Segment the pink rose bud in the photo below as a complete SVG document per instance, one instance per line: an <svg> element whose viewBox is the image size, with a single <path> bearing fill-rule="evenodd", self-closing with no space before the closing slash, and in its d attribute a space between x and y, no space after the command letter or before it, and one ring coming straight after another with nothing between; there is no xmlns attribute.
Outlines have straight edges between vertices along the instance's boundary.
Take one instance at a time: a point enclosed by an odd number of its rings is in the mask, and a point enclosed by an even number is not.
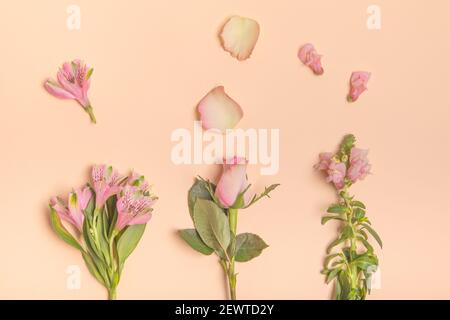
<svg viewBox="0 0 450 320"><path fill-rule="evenodd" d="M321 55L318 54L312 44L308 43L301 47L298 53L298 56L302 63L309 67L316 75L322 75L324 72L323 68L321 64Z"/></svg>
<svg viewBox="0 0 450 320"><path fill-rule="evenodd" d="M237 157L226 160L223 166L223 171L216 188L215 194L219 201L222 206L226 208L232 207L235 204L238 197L248 186L246 171L247 163L246 159ZM245 205L251 199L247 198L245 200Z"/></svg>
<svg viewBox="0 0 450 320"><path fill-rule="evenodd" d="M353 72L351 76L350 83L350 91L347 98L349 102L353 102L357 100L360 95L366 90L367 90L367 84L371 76L371 73L367 72L359 71L357 72Z"/></svg>

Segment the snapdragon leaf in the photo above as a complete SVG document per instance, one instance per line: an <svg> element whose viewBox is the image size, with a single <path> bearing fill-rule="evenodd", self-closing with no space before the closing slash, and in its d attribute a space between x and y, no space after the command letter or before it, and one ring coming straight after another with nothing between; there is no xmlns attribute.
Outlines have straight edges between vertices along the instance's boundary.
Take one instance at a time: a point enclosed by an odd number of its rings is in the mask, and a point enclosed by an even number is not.
<svg viewBox="0 0 450 320"><path fill-rule="evenodd" d="M181 238L190 246L195 250L205 255L211 255L214 251L214 250L208 247L203 241L198 234L198 232L194 229L185 229L183 230L179 230L178 232Z"/></svg>
<svg viewBox="0 0 450 320"><path fill-rule="evenodd" d="M134 250L137 246L139 242L142 237L146 227L146 224L139 224L137 225L131 225L127 227L121 234L117 242L117 250L119 265L123 265L125 261Z"/></svg>
<svg viewBox="0 0 450 320"><path fill-rule="evenodd" d="M366 209L366 207L362 202L358 201L354 200L356 201L352 201L351 204L354 207L360 207L358 208Z"/></svg>
<svg viewBox="0 0 450 320"><path fill-rule="evenodd" d="M230 231L229 222L224 212L213 202L209 200L197 199L194 206L194 222L196 229L204 243L209 247L217 251L226 253L228 247L230 243Z"/></svg>
<svg viewBox="0 0 450 320"><path fill-rule="evenodd" d="M65 242L75 248L81 251L83 251L83 249L76 239L74 238L62 224L60 219L55 210L51 208L51 223L53 227L53 228L59 237Z"/></svg>
<svg viewBox="0 0 450 320"><path fill-rule="evenodd" d="M321 223L323 225L327 223L327 222L331 220L335 220L346 221L345 219L340 216L324 216L323 218L322 216Z"/></svg>
<svg viewBox="0 0 450 320"><path fill-rule="evenodd" d="M363 224L363 226L362 228L366 229L374 238L380 246L382 248L383 246L382 241L380 237L376 231L368 224Z"/></svg>
<svg viewBox="0 0 450 320"><path fill-rule="evenodd" d="M235 260L238 262L246 262L251 260L260 255L264 249L266 249L268 246L261 237L255 234L248 233L239 234L236 238L236 251Z"/></svg>
<svg viewBox="0 0 450 320"><path fill-rule="evenodd" d="M330 206L327 210L328 213L332 213L343 214L347 213L348 208L346 206L338 204Z"/></svg>

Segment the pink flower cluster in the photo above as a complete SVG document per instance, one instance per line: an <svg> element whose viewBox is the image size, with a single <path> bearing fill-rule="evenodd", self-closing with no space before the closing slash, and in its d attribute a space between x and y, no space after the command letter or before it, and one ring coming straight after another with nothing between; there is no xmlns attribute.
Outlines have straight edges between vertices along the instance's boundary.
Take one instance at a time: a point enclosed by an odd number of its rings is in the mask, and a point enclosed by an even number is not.
<svg viewBox="0 0 450 320"><path fill-rule="evenodd" d="M93 166L92 173L93 187L87 186L76 190L70 193L67 202L58 197L51 198L50 206L57 214L59 218L71 224L82 232L85 211L90 201L95 201L95 206L91 206L98 212L103 209L107 200L113 196L117 196L117 220L115 228L119 231L129 225L144 224L150 220L153 209L152 207L157 198L150 194L149 187L143 176L132 172L129 176L121 176L113 167L104 165Z"/></svg>
<svg viewBox="0 0 450 320"><path fill-rule="evenodd" d="M323 171L327 174L327 182L331 182L339 190L345 187L346 180L354 184L358 180L363 180L370 172L371 166L367 157L369 151L353 147L350 152L349 159L348 161L340 161L339 158L331 153L321 153L319 156L319 163L315 165L316 169Z"/></svg>

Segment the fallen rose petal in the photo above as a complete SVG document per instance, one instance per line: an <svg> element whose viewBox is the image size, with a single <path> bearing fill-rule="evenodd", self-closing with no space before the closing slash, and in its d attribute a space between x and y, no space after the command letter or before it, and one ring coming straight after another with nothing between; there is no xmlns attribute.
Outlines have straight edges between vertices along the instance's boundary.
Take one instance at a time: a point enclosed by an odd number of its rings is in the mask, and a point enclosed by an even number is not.
<svg viewBox="0 0 450 320"><path fill-rule="evenodd" d="M350 83L350 91L347 98L349 102L353 102L357 100L361 94L362 93L367 90L367 84L371 76L371 73L362 71L357 71L359 72L353 72L351 76Z"/></svg>
<svg viewBox="0 0 450 320"><path fill-rule="evenodd" d="M255 46L259 36L259 24L254 20L238 16L233 16L226 23L223 28L220 36L223 48L233 56L239 60L244 60L249 58Z"/></svg>
<svg viewBox="0 0 450 320"><path fill-rule="evenodd" d="M210 91L200 102L198 106L198 111L200 115L200 119L205 130L212 129L218 129L222 131L234 128L243 116L243 112L238 103L237 103L225 93L223 86L218 86Z"/></svg>
<svg viewBox="0 0 450 320"><path fill-rule="evenodd" d="M321 64L321 55L319 55L312 44L308 43L301 47L298 53L298 56L302 63L309 67L316 75L322 75L324 72L323 68Z"/></svg>

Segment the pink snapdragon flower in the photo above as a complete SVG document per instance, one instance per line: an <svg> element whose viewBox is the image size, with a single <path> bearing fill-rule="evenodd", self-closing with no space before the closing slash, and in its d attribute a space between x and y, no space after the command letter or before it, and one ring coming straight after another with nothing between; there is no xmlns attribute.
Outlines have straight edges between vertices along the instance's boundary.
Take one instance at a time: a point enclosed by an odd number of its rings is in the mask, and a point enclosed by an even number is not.
<svg viewBox="0 0 450 320"><path fill-rule="evenodd" d="M238 197L248 186L247 173L246 175L247 160L244 158L238 157L234 157L229 159L225 159L223 166L223 171L216 188L215 194L219 201L221 205L225 208L231 207L235 204ZM246 194L244 198L245 205L247 205L250 199Z"/></svg>
<svg viewBox="0 0 450 320"><path fill-rule="evenodd" d="M367 157L368 153L368 150L364 150L355 147L351 149L349 161L350 164L348 169L347 176L354 184L358 180L363 180L370 172L371 166Z"/></svg>
<svg viewBox="0 0 450 320"><path fill-rule="evenodd" d="M57 214L59 218L71 224L77 228L81 232L82 232L84 217L84 212L92 196L92 193L89 187L86 187L82 189L78 189L70 193L67 204L61 199L57 197L53 197L50 202L51 207Z"/></svg>
<svg viewBox="0 0 450 320"><path fill-rule="evenodd" d="M107 199L113 195L115 195L120 192L121 188L120 184L124 178L119 175L119 174L113 167L104 165L97 165L92 168L92 175L93 185L96 196L96 208L99 209L103 207Z"/></svg>
<svg viewBox="0 0 450 320"><path fill-rule="evenodd" d="M89 115L92 122L97 123L88 96L88 91L90 87L90 78L93 72L93 69L88 67L80 60L73 60L71 63L65 62L57 74L57 82L49 79L45 82L44 86L47 91L54 96L61 99L72 99L77 101Z"/></svg>
<svg viewBox="0 0 450 320"><path fill-rule="evenodd" d="M153 205L158 198L151 196L148 189L144 189L143 186L148 186L148 183L144 181L142 185L132 185L128 184L124 186L120 193L118 194L117 207L118 216L116 226L116 230L120 231L124 228L129 225L145 224L152 218ZM139 179L134 181L141 181Z"/></svg>
<svg viewBox="0 0 450 320"><path fill-rule="evenodd" d="M326 172L327 176L326 181L334 184L337 189L342 189L345 184L344 178L345 180L347 168L344 162L338 162L334 159L334 155L331 153L321 153L319 156L319 163L315 165L315 169Z"/></svg>
<svg viewBox="0 0 450 320"><path fill-rule="evenodd" d="M362 93L367 90L367 84L371 76L371 73L362 71L357 71L359 72L353 72L351 76L350 83L350 91L347 98L349 102L353 102L357 100Z"/></svg>
<svg viewBox="0 0 450 320"><path fill-rule="evenodd" d="M302 62L304 64L310 68L316 75L322 75L324 72L321 62L321 55L319 55L313 45L309 43L308 43L303 46L300 49L298 53L298 57Z"/></svg>

